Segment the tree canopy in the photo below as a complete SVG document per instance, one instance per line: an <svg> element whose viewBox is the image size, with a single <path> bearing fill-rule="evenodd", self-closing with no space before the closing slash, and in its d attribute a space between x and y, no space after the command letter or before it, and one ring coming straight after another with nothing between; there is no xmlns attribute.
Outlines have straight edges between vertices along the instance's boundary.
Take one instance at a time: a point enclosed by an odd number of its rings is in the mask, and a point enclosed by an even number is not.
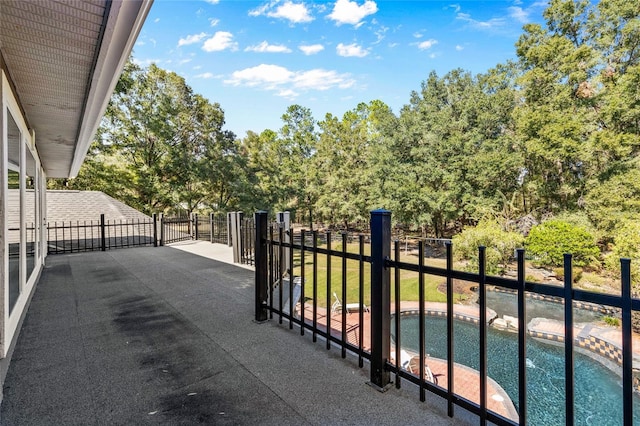
<svg viewBox="0 0 640 426"><path fill-rule="evenodd" d="M298 221L310 224L321 222L345 226L366 222L370 210L382 207L392 210L394 221L434 236L450 236L487 218L509 221L528 215L540 218L572 211L586 216L604 239L613 237L616 228L640 215L640 3L623 0L551 0L544 14L545 24L526 24L515 47L516 59L477 75L458 68L441 76L431 71L418 89L410 94L407 104L395 114L382 100L363 101L340 117L328 114L318 122L309 108L293 104L282 114L282 128L249 133L239 138L224 129L224 113L221 106L195 94L182 77L153 65L143 69L129 62L121 78L80 176L69 183L70 187L100 189L146 212L177 210L291 210Z"/></svg>

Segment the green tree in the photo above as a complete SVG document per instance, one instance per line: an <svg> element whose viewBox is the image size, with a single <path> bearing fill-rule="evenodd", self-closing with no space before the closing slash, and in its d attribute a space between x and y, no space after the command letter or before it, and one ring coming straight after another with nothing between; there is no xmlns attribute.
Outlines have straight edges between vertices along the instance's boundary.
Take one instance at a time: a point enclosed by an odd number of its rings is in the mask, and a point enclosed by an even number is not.
<svg viewBox="0 0 640 426"><path fill-rule="evenodd" d="M282 116L283 125L279 133L278 154L281 162L280 170L286 183L287 204L285 208L298 213L298 218L301 223L304 215L307 217L309 225L313 227L313 209L317 196L317 189L314 183L311 167L318 139L315 120L310 109L297 105L290 105Z"/></svg>

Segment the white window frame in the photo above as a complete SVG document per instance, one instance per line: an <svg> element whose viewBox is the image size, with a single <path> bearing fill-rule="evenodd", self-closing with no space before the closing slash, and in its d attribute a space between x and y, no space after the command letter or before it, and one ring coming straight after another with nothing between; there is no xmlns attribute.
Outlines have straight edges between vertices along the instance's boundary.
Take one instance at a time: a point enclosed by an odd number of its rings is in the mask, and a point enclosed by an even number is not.
<svg viewBox="0 0 640 426"><path fill-rule="evenodd" d="M24 224L25 215L24 207L26 192L26 150L29 149L35 162L36 175L41 174L42 181L45 177L41 169L39 158L35 149L35 134L29 131L17 101L13 95L7 76L2 70L2 100L1 104L2 124L0 139L2 146L1 152L2 176L0 176L0 193L3 205L2 211L6 215L8 203L6 194L9 168L7 147L8 121L8 113L12 116L21 133L20 154L20 237L21 241L20 250L20 294L13 308L9 314L8 255L8 241L6 236L3 240L4 248L4 255L2 261L3 275L2 289L3 294L0 321L0 330L2 334L0 338L0 356L5 357L16 333L22 315L26 309L29 299L42 268L43 254L36 252L34 270L30 277L26 277L26 230ZM8 235L8 225L5 216L0 216L0 227L4 236ZM34 201L34 216L35 220L42 220L38 211L39 207L37 201ZM35 185L36 200L40 199L42 189Z"/></svg>

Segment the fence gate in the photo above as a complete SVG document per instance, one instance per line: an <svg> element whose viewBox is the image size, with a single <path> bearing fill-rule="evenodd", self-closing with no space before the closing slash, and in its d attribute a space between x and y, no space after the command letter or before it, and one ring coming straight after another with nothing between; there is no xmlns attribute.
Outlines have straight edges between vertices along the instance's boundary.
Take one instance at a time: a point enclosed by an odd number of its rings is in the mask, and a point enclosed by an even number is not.
<svg viewBox="0 0 640 426"><path fill-rule="evenodd" d="M161 226L160 245L164 245L176 242L194 239L192 238L192 233L195 229L193 223L192 217L188 216L182 216L170 217L162 215L160 220Z"/></svg>

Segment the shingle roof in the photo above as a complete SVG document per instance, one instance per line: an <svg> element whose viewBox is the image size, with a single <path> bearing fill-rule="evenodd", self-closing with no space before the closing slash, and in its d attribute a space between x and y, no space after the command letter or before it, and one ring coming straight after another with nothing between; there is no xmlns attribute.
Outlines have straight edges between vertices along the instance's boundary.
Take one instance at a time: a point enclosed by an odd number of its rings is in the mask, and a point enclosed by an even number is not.
<svg viewBox="0 0 640 426"><path fill-rule="evenodd" d="M99 220L101 214L105 214L105 219L110 221L117 220L141 220L148 219L149 217L129 206L99 191L81 191L59 190L51 190L47 192L47 222L78 221L95 221Z"/></svg>
<svg viewBox="0 0 640 426"><path fill-rule="evenodd" d="M82 222L99 221L101 214L105 214L105 219L109 221L142 220L149 219L146 215L123 203L99 191L48 190L47 195L47 213L45 220L50 223L76 221ZM8 228L17 228L19 221L19 190L8 190ZM33 221L33 203L26 203L25 220L29 222ZM27 197L33 196L33 190L27 190Z"/></svg>

